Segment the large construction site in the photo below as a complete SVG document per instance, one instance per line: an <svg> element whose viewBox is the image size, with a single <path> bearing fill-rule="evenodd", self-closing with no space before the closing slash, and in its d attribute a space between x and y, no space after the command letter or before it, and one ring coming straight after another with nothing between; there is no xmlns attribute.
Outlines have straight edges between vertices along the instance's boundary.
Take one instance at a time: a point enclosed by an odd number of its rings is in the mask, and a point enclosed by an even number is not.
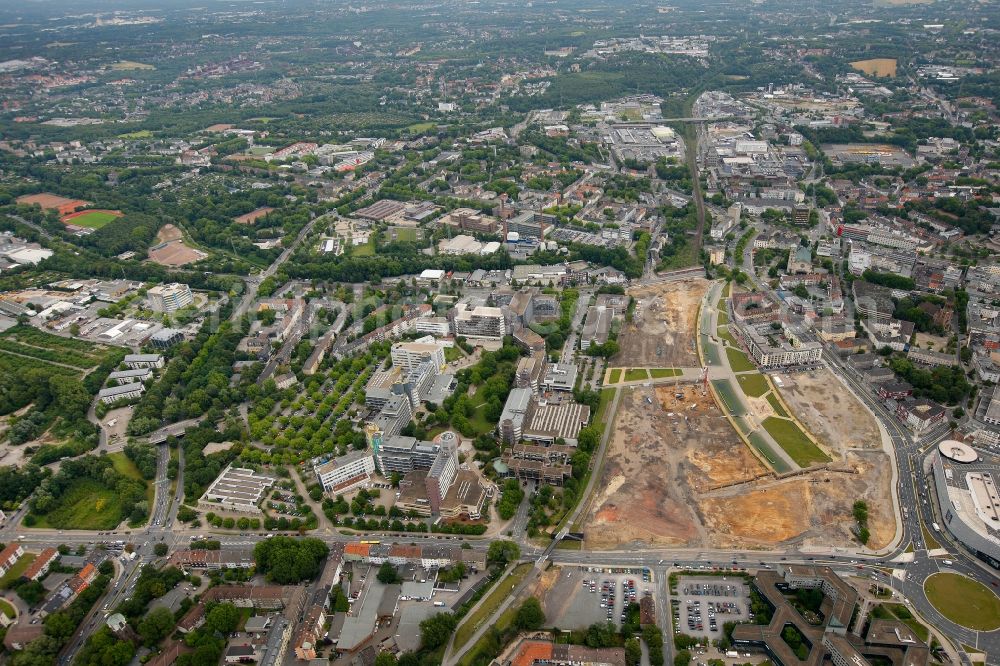
<svg viewBox="0 0 1000 666"><path fill-rule="evenodd" d="M869 504L870 549L886 546L895 534L890 467L875 420L859 401L828 371L779 377L781 394L794 413L834 458L832 462L809 471L778 475L766 467L743 441L702 384L658 383L623 389L600 478L584 524L587 548L613 548L634 542L660 546L738 548L837 546L852 542L852 504L862 498ZM693 342L697 305L689 303L685 329L674 329L665 348L680 351ZM655 349L654 322L647 319L637 337ZM637 363L635 356L624 362Z"/></svg>
<svg viewBox="0 0 1000 666"><path fill-rule="evenodd" d="M694 336L687 333L695 330L698 307L711 282L702 278L692 278L685 280L629 289L628 293L636 302L632 324L625 325L619 337L620 351L611 365L626 367L691 367L699 365Z"/></svg>

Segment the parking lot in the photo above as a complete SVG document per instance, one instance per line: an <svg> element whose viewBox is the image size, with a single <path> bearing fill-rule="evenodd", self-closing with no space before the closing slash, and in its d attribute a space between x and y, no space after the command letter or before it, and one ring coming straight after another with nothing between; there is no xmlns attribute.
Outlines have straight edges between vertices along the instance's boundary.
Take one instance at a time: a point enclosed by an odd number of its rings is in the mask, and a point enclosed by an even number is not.
<svg viewBox="0 0 1000 666"><path fill-rule="evenodd" d="M621 624L624 610L629 603L638 603L647 590L654 596L656 592L651 571L638 568L627 568L567 567L562 573L552 594L546 598L546 618L556 626L569 629L584 628L594 623L611 622L617 626Z"/></svg>
<svg viewBox="0 0 1000 666"><path fill-rule="evenodd" d="M721 637L723 627L726 622L740 622L748 620L749 606L749 591L746 585L741 579L716 577L683 577L678 580L676 591L676 598L679 602L674 611L675 633L682 633L696 637L704 637L714 640Z"/></svg>

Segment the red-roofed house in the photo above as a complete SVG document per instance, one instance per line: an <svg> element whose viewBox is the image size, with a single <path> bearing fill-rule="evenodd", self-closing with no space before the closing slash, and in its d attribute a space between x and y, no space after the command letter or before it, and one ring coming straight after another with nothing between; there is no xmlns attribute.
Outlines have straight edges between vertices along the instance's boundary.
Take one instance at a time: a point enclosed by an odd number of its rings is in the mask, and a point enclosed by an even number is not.
<svg viewBox="0 0 1000 666"><path fill-rule="evenodd" d="M5 575L16 563L24 553L24 549L20 544L15 542L8 545L0 552L0 576Z"/></svg>
<svg viewBox="0 0 1000 666"><path fill-rule="evenodd" d="M58 551L54 548L45 548L40 554L29 566L22 575L29 580L37 580L45 575L48 571L52 563L58 556Z"/></svg>

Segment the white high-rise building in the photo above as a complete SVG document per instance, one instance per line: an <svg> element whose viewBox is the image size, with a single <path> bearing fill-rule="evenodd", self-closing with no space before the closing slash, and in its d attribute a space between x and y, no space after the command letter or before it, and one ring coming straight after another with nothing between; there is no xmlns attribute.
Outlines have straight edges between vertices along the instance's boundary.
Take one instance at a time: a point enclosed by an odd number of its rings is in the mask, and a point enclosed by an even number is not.
<svg viewBox="0 0 1000 666"><path fill-rule="evenodd" d="M393 366L399 368L404 376L415 369L422 363L426 361L431 361L436 371L440 371L446 364L443 344L435 342L413 341L415 342L399 342L392 345L391 350L391 358Z"/></svg>
<svg viewBox="0 0 1000 666"><path fill-rule="evenodd" d="M193 302L193 296L189 286L185 284L175 283L153 286L147 292L147 296L151 309L158 312L172 312L187 306Z"/></svg>
<svg viewBox="0 0 1000 666"><path fill-rule="evenodd" d="M454 322L456 336L485 339L493 339L498 340L502 339L505 333L505 319L501 308L481 306L470 308L468 304L460 303L456 307Z"/></svg>

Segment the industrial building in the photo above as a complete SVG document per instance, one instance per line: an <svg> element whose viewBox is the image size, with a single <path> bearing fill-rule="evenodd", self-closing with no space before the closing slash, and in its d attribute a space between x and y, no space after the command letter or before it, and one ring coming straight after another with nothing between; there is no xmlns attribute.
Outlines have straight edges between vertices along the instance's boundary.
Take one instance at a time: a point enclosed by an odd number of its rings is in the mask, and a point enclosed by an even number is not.
<svg viewBox="0 0 1000 666"><path fill-rule="evenodd" d="M603 306L589 306L587 312L580 339L580 348L585 351L592 345L602 345L609 339L614 310Z"/></svg>

